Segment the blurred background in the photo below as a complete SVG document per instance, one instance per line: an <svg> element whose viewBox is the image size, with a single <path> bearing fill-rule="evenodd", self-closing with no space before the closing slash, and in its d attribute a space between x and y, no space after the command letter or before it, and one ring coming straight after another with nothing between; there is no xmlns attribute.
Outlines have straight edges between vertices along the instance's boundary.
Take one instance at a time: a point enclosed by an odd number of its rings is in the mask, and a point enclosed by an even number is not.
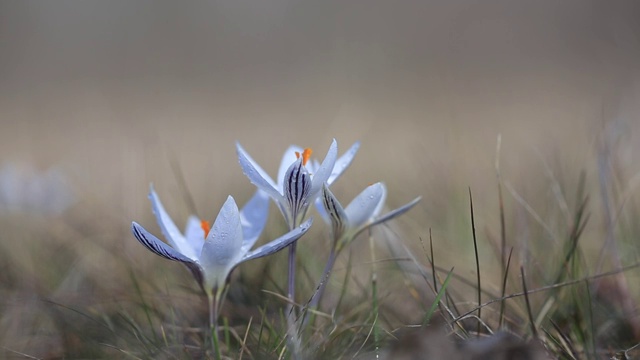
<svg viewBox="0 0 640 360"><path fill-rule="evenodd" d="M111 201L116 200L129 217L148 206L143 200L150 180L163 190L175 181L167 175L170 152L178 160L192 191L208 196L202 205L225 198L226 194L248 188L235 161L234 141L240 141L265 168L275 172L281 152L291 143L314 148L320 157L334 136L344 150L357 139L364 143L351 175L365 178L356 187L378 180L393 182L390 192L406 198L418 192L425 195L443 184L459 188L495 186L493 167L497 134L503 134L503 170L512 177L540 164L534 153L555 157L579 167L584 166L606 124L615 122L614 131L632 139L629 146L637 146L638 82L640 58L640 6L634 1L539 1L514 3L510 1L393 2L379 1L268 1L215 1L190 6L167 1L130 2L66 1L47 3L8 1L0 2L0 155L3 162L28 162L41 169L59 165L73 179L75 190ZM441 212L428 198L423 205L434 212Z"/></svg>
<svg viewBox="0 0 640 360"><path fill-rule="evenodd" d="M585 172L592 216L585 231L586 249L594 252L586 262L595 266L610 228L612 209L638 199L634 185L640 166L640 5L639 1L566 0L562 1L311 1L305 0L213 1L190 4L166 1L0 1L0 197L3 294L21 294L4 309L15 309L28 294L87 294L86 284L70 275L95 276L91 286L117 289L119 263L113 257L150 269L152 264L174 273L177 267L152 257L128 234L131 219L157 232L146 196L151 182L180 226L191 211L213 220L228 193L244 204L253 190L237 163L234 145L237 140L274 177L282 154L290 143L313 148L317 157L323 157L333 137L343 152L358 139L363 144L352 166L336 185L334 192L346 204L368 184L384 180L389 190L388 206L393 209L421 194L423 201L398 223L405 244L421 253L420 238L427 239L432 228L436 255L444 267L458 266L463 276L473 276L467 188L473 191L479 241L494 243L499 233L497 158L503 182L509 243L549 249L555 229L567 230L562 220L579 201L575 198L581 171ZM192 210L180 185L183 176L196 207ZM626 246L629 261L638 258L632 240ZM23 324L24 318L5 318L3 324ZM502 135L499 157L496 151L498 135ZM487 264L487 274L500 269ZM490 245L485 258L493 259Z"/></svg>

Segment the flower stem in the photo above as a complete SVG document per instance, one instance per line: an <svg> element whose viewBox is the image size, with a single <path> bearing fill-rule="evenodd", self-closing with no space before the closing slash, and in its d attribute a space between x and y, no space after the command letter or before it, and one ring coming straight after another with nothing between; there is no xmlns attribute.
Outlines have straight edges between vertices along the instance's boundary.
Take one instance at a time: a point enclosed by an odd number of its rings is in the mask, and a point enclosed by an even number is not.
<svg viewBox="0 0 640 360"><path fill-rule="evenodd" d="M290 301L291 307L295 302L295 274L296 264L295 260L296 254L296 248L297 242L293 242L289 247L288 268L289 275L288 276L288 291L287 296Z"/></svg>
<svg viewBox="0 0 640 360"><path fill-rule="evenodd" d="M209 309L209 322L213 348L214 354L214 358L217 360L221 360L222 357L219 344L218 331L217 321L218 315L218 307L220 292L216 290L215 292L207 294L208 295Z"/></svg>
<svg viewBox="0 0 640 360"><path fill-rule="evenodd" d="M331 251L323 272L321 279L320 285L317 292L314 295L309 305L309 309L313 309L319 306L322 297L327 283L328 283L331 272L335 263L336 257L337 259L337 254L334 247L332 247Z"/></svg>
<svg viewBox="0 0 640 360"><path fill-rule="evenodd" d="M297 359L299 351L300 344L295 323L297 315L295 309L295 271L296 265L295 261L296 247L297 242L293 242L289 247L289 262L288 291L287 296L289 300L289 303L286 308L287 326L288 330L287 331L289 339L289 345L292 356L292 359Z"/></svg>
<svg viewBox="0 0 640 360"><path fill-rule="evenodd" d="M328 281L337 256L335 248L336 247L332 247L330 254L321 277L319 286L318 286L317 290L312 296L304 311L303 315L301 328L305 328L310 320L312 324L315 319L315 313L312 311L318 308L325 288ZM309 315L310 309L311 311L311 315Z"/></svg>

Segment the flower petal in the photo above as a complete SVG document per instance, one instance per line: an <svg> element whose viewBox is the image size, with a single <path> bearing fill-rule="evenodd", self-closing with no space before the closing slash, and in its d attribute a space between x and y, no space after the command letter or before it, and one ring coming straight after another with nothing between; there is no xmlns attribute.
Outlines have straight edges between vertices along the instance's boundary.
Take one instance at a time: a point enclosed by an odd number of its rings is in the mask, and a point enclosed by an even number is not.
<svg viewBox="0 0 640 360"><path fill-rule="evenodd" d="M200 286L204 290L203 284L204 274L202 267L196 262L190 259L164 243L135 222L132 222L132 232L138 241L148 249L157 255L169 260L181 262L189 269Z"/></svg>
<svg viewBox="0 0 640 360"><path fill-rule="evenodd" d="M236 143L238 158L243 172L255 186L266 192L278 203L282 203L284 200L281 192L270 176L256 163L242 147L239 143Z"/></svg>
<svg viewBox="0 0 640 360"><path fill-rule="evenodd" d="M326 182L323 187L322 195L320 198L322 199L323 207L327 214L329 219L332 226L334 240L340 238L346 226L349 226L349 220L347 215L345 211L340 203L335 197L329 189Z"/></svg>
<svg viewBox="0 0 640 360"><path fill-rule="evenodd" d="M364 190L346 207L345 211L348 218L350 227L356 229L362 226L373 218L376 212L376 210L381 208L381 204L384 203L386 195L386 189L382 183L377 183L369 186Z"/></svg>
<svg viewBox="0 0 640 360"><path fill-rule="evenodd" d="M420 196L408 203L400 207L389 212L382 216L377 218L370 224L366 227L374 226L383 223L403 214L409 210L417 204L421 200Z"/></svg>
<svg viewBox="0 0 640 360"><path fill-rule="evenodd" d="M360 147L360 142L358 141L351 146L345 153L336 160L333 170L327 181L328 184L330 185L337 180L344 171L348 168Z"/></svg>
<svg viewBox="0 0 640 360"><path fill-rule="evenodd" d="M284 185L284 196L287 202L289 211L285 216L287 223L291 226L298 223L305 215L310 203L310 191L312 184L312 180L307 170L302 163L302 159L297 159L289 168L285 174Z"/></svg>
<svg viewBox="0 0 640 360"><path fill-rule="evenodd" d="M241 251L243 239L242 238L242 229L239 212L233 197L229 196L220 211L205 241L199 260L205 272L205 283L209 289L216 289L223 285L232 268L238 263L242 256Z"/></svg>
<svg viewBox="0 0 640 360"><path fill-rule="evenodd" d="M164 236L172 247L184 255L194 260L197 259L197 254L194 250L194 247L190 244L187 241L166 211L152 185L150 185L150 189L149 198L152 204L153 212Z"/></svg>
<svg viewBox="0 0 640 360"><path fill-rule="evenodd" d="M199 257L203 245L205 240L205 233L202 227L202 221L197 217L192 215L187 219L187 224L185 228L185 236L186 240L193 250L196 257Z"/></svg>
<svg viewBox="0 0 640 360"><path fill-rule="evenodd" d="M321 190L323 185L330 177L334 167L336 161L337 153L337 143L335 139L333 139L332 143L321 165L315 170L315 174L312 175L312 184L310 194L309 193L310 200L314 200Z"/></svg>
<svg viewBox="0 0 640 360"><path fill-rule="evenodd" d="M253 246L259 237L265 226L267 221L269 209L269 196L263 190L257 190L253 197L245 205L240 212L240 217L242 226L243 242L241 251L243 255L248 252Z"/></svg>
<svg viewBox="0 0 640 360"><path fill-rule="evenodd" d="M304 150L300 147L295 145L291 145L284 153L281 161L278 173L276 180L278 186L278 190L282 192L283 191L284 179L286 172L291 165L297 160L296 152L302 154Z"/></svg>
<svg viewBox="0 0 640 360"><path fill-rule="evenodd" d="M241 261L242 262L249 260L266 256L274 253L284 248L289 245L293 242L297 240L308 231L312 224L313 219L311 218L295 229L276 239L250 252L243 257Z"/></svg>
<svg viewBox="0 0 640 360"><path fill-rule="evenodd" d="M148 249L157 255L169 260L187 263L193 262L193 260L182 254L177 250L166 244L150 233L136 222L132 222L131 230L137 240Z"/></svg>

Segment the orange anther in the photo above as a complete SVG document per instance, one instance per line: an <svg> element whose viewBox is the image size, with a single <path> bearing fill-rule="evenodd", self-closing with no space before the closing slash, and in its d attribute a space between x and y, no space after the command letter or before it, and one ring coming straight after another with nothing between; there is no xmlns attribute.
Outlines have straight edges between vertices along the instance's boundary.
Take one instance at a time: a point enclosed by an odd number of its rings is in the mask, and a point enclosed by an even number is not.
<svg viewBox="0 0 640 360"><path fill-rule="evenodd" d="M306 164L311 156L312 152L313 151L309 148L305 148L302 155L303 163L303 165L307 165Z"/></svg>
<svg viewBox="0 0 640 360"><path fill-rule="evenodd" d="M306 147L301 155L300 152L295 151L296 158L299 159L302 155L302 162L305 166L311 156L312 152L312 149Z"/></svg>
<svg viewBox="0 0 640 360"><path fill-rule="evenodd" d="M207 221L203 221L205 220L201 221L201 227L204 231L205 235L205 239L208 235L210 230L210 223Z"/></svg>

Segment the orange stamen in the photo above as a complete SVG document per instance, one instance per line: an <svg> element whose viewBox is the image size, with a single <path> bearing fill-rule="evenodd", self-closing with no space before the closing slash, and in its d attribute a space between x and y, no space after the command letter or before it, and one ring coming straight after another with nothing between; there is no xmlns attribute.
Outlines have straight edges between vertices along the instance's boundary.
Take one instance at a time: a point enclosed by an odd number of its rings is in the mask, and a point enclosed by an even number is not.
<svg viewBox="0 0 640 360"><path fill-rule="evenodd" d="M300 152L295 151L296 158L299 159L302 155L302 162L306 167L306 164L311 156L312 152L312 149L306 147L301 155Z"/></svg>
<svg viewBox="0 0 640 360"><path fill-rule="evenodd" d="M205 220L201 221L201 227L204 231L205 235L205 239L208 235L210 230L210 223L207 221L203 221Z"/></svg>
<svg viewBox="0 0 640 360"><path fill-rule="evenodd" d="M305 148L302 155L303 163L303 165L307 165L306 164L311 156L312 152L313 151L309 148Z"/></svg>

